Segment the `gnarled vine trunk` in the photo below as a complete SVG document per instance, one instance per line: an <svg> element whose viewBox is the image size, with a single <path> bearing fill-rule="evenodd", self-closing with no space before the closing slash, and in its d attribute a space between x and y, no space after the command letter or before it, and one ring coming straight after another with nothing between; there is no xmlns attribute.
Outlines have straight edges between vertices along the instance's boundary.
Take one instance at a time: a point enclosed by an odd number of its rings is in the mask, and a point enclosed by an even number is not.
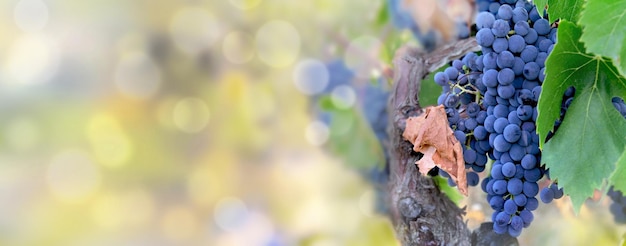
<svg viewBox="0 0 626 246"><path fill-rule="evenodd" d="M390 179L389 184L389 207L391 219L394 225L397 236L403 245L517 245L517 240L507 235L498 235L493 232L490 223L486 223L473 233L468 228L462 217L464 212L444 194L440 190L431 178L420 174L415 163L421 155L413 151L413 146L402 137L407 117L420 115L423 111L419 104L419 89L423 78L440 67L453 60L461 57L468 52L477 50L478 46L475 39L465 39L442 47L430 53L423 53L416 49L402 48L396 52L394 60L394 83L391 97L388 103L389 118L390 122L388 132L390 137L389 150Z"/></svg>

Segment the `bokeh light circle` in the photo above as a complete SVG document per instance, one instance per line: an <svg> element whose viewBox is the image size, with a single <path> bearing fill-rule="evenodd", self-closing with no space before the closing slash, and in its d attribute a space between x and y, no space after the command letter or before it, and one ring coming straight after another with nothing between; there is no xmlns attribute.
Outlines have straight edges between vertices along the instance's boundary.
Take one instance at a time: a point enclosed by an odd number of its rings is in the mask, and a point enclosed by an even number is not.
<svg viewBox="0 0 626 246"><path fill-rule="evenodd" d="M220 200L216 205L214 211L214 215L215 223L222 229L226 231L232 231L236 230L245 223L248 218L249 214L248 208L245 203L241 200L237 198L233 197L228 197Z"/></svg>
<svg viewBox="0 0 626 246"><path fill-rule="evenodd" d="M46 82L56 73L59 65L59 51L54 41L42 35L36 35L32 34L22 36L14 40L12 46L9 50L7 63L4 68L8 77L7 82L16 84L27 85L38 84Z"/></svg>
<svg viewBox="0 0 626 246"><path fill-rule="evenodd" d="M209 121L210 117L210 113L209 108L205 102L198 98L190 97L179 100L174 107L173 114L173 121L177 128L184 132L191 133L196 133L200 131L205 128Z"/></svg>
<svg viewBox="0 0 626 246"><path fill-rule="evenodd" d="M123 166L128 163L133 154L134 146L132 140L125 132L118 119L113 115L105 113L98 113L91 117L85 129L86 136L90 142L93 153L99 163L106 167L115 168Z"/></svg>
<svg viewBox="0 0 626 246"><path fill-rule="evenodd" d="M205 9L197 7L184 7L177 11L171 20L169 28L172 37L176 46L177 47L188 55L196 55L205 49L212 46L219 39L220 28L218 21L210 12Z"/></svg>
<svg viewBox="0 0 626 246"><path fill-rule="evenodd" d="M277 68L285 67L293 63L298 56L300 51L301 41L300 35L295 27L291 23L280 20L274 20L266 23L257 31L256 38L256 46L259 58L265 63L270 66Z"/></svg>
<svg viewBox="0 0 626 246"><path fill-rule="evenodd" d="M348 85L342 85L335 87L331 93L331 100L333 103L337 108L346 109L350 108L355 105L356 99L356 93L354 89L350 86Z"/></svg>
<svg viewBox="0 0 626 246"><path fill-rule="evenodd" d="M117 65L115 75L115 84L118 90L127 96L139 99L148 99L154 95L159 89L161 82L161 72L158 66L154 63L152 59L142 52L131 52L133 53L124 54Z"/></svg>
<svg viewBox="0 0 626 246"><path fill-rule="evenodd" d="M49 11L48 7L44 1L38 0L19 0L15 6L14 11L14 20L16 24L22 31L29 32L35 32L44 29L48 21L49 15Z"/></svg>
<svg viewBox="0 0 626 246"><path fill-rule="evenodd" d="M243 32L233 31L226 36L223 41L222 49L223 53L227 60L233 63L238 64L243 64L251 61L254 56L254 41L253 37Z"/></svg>
<svg viewBox="0 0 626 246"><path fill-rule="evenodd" d="M305 132L306 141L315 146L320 146L327 142L329 138L330 132L328 126L324 123L320 121L313 121L306 127Z"/></svg>
<svg viewBox="0 0 626 246"><path fill-rule="evenodd" d="M312 95L317 94L323 91L327 86L329 82L329 72L325 64L318 60L312 59L306 59L297 63L294 70L293 74L293 78L297 89L301 92L307 95Z"/></svg>
<svg viewBox="0 0 626 246"><path fill-rule="evenodd" d="M50 189L53 195L60 200L66 202L80 202L87 198L95 192L99 186L100 182L100 172L87 153L80 150L67 150L56 155L51 161L48 166L47 173L47 181Z"/></svg>
<svg viewBox="0 0 626 246"><path fill-rule="evenodd" d="M345 51L344 58L346 65L351 69L355 71L355 75L360 78L369 78L372 73L372 69L376 69L379 64L377 64L379 58L384 50L384 46L381 40L375 37L365 35L352 40Z"/></svg>

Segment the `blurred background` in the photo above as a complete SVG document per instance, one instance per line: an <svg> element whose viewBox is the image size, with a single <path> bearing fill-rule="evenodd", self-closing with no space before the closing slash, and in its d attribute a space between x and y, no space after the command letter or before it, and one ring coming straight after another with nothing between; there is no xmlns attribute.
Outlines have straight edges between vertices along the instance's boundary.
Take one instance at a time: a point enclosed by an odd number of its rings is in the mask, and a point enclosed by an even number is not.
<svg viewBox="0 0 626 246"><path fill-rule="evenodd" d="M328 80L327 63L341 59L358 80L368 81L373 77L386 84L384 77L396 47L412 40L410 34L391 29L389 24L381 21L387 11L383 1L281 0L237 0L137 1L1 0L0 5L0 245L397 245L390 222L376 211L376 189L360 172L323 146L333 139L353 139L355 135L333 135L333 129L317 116L310 96L325 89L307 82L312 78ZM575 218L566 198L540 209L531 228L524 231L519 241L531 245L566 245L614 244L619 242L624 227L617 228L606 210L607 199L594 203ZM473 228L490 216L482 197L458 201L469 208L468 221ZM361 96L358 91L344 90L336 93L330 102L349 110ZM351 161L381 156L380 146L355 143ZM375 139L373 131L364 129L365 140ZM352 128L352 118L342 128Z"/></svg>

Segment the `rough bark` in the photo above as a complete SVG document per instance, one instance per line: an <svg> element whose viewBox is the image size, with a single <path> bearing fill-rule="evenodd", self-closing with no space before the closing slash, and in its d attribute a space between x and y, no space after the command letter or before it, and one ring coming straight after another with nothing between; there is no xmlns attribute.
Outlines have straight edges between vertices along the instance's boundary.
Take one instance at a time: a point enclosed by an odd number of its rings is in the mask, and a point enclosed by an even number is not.
<svg viewBox="0 0 626 246"><path fill-rule="evenodd" d="M490 241L494 233L489 231L472 234L463 220L464 210L460 208L445 195L439 189L430 177L421 175L418 171L415 163L421 155L412 151L412 145L402 138L406 120L409 116L417 116L424 112L419 104L419 90L422 79L440 67L453 60L461 57L469 51L474 51L478 49L475 39L466 39L442 47L430 53L423 53L416 49L404 47L397 51L394 60L394 81L392 93L388 106L390 122L388 131L390 136L389 151L390 178L389 185L389 205L391 219L394 225L397 237L403 245L474 245ZM498 245L506 241L494 241Z"/></svg>

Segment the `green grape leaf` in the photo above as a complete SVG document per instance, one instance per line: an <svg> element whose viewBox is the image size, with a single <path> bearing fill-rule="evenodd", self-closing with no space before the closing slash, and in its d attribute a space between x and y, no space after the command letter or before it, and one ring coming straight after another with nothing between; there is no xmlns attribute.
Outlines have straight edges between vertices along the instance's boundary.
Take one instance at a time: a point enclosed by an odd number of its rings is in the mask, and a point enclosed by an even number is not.
<svg viewBox="0 0 626 246"><path fill-rule="evenodd" d="M383 1L380 7L379 8L376 19L375 21L376 25L381 26L385 25L389 20L388 1Z"/></svg>
<svg viewBox="0 0 626 246"><path fill-rule="evenodd" d="M537 129L543 149L542 160L549 169L551 178L557 180L559 184L570 197L577 212L583 202L593 194L594 189L601 189L602 182L613 173L617 161L626 146L626 122L612 104L612 97L617 96L624 97L626 93L626 79L621 77L609 59L586 53L584 46L578 40L581 34L581 28L571 22L565 20L560 23L558 33L558 41L546 62L546 78L543 85L538 108ZM559 117L563 92L570 86L574 86L576 90L575 96L559 129L549 142L543 144L549 132L553 130L554 123Z"/></svg>
<svg viewBox="0 0 626 246"><path fill-rule="evenodd" d="M583 32L580 40L585 43L585 46L589 52L611 58L616 65L622 75L626 75L626 62L622 58L626 58L626 1L604 0L588 0L582 13L579 24L583 26Z"/></svg>
<svg viewBox="0 0 626 246"><path fill-rule="evenodd" d="M568 1L560 0L549 0L548 3L549 6L548 9L549 18L550 22L553 22L558 19L564 20L562 19L568 20L574 22L578 21L583 4L585 0L572 0Z"/></svg>
<svg viewBox="0 0 626 246"><path fill-rule="evenodd" d="M614 173L611 175L610 182L614 187L614 189L619 190L626 194L626 149L625 149L619 159L617 163L617 167Z"/></svg>
<svg viewBox="0 0 626 246"><path fill-rule="evenodd" d="M437 84L434 80L434 75L438 72L444 71L448 66L444 66L431 73L421 82L419 96L419 103L422 108L429 106L437 105L437 100L439 96L442 92L442 87Z"/></svg>
<svg viewBox="0 0 626 246"><path fill-rule="evenodd" d="M433 179L443 193L449 197L455 204L460 205L461 201L465 198L464 197L459 191L456 187L453 187L448 184L447 178L444 178L440 176L434 176Z"/></svg>
<svg viewBox="0 0 626 246"><path fill-rule="evenodd" d="M533 0L532 2L537 6L536 11L541 15L539 16L543 16L543 9L549 4L549 0Z"/></svg>

